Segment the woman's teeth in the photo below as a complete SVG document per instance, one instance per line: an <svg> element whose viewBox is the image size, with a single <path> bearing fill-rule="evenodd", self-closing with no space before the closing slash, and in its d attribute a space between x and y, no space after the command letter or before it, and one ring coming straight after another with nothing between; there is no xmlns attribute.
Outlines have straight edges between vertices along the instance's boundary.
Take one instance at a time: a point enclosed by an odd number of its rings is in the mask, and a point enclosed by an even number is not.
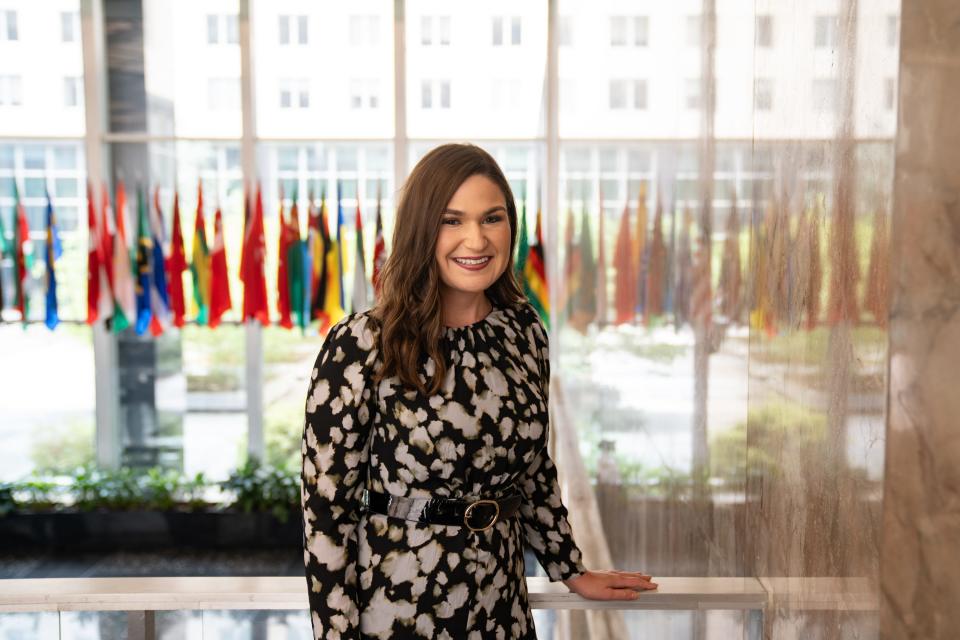
<svg viewBox="0 0 960 640"><path fill-rule="evenodd" d="M457 262L466 265L479 265L484 263L488 261L489 257L473 260L467 259L453 258Z"/></svg>

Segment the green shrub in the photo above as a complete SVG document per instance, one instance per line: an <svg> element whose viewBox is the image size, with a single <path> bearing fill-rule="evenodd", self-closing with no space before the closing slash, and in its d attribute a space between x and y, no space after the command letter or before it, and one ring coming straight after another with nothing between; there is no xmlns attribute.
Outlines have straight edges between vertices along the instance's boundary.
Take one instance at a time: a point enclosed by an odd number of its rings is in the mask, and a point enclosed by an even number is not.
<svg viewBox="0 0 960 640"><path fill-rule="evenodd" d="M220 486L226 491L232 492L236 498L227 507L248 513L258 511L270 511L282 522L286 522L291 510L299 507L300 499L299 477L284 470L263 466L257 458L251 456L243 466L235 470Z"/></svg>
<svg viewBox="0 0 960 640"><path fill-rule="evenodd" d="M712 438L710 449L712 475L734 486L741 486L750 476L777 477L783 472L779 461L792 456L803 463L816 461L825 446L826 426L826 416L805 409L802 405L790 402L776 402L750 411L746 421Z"/></svg>

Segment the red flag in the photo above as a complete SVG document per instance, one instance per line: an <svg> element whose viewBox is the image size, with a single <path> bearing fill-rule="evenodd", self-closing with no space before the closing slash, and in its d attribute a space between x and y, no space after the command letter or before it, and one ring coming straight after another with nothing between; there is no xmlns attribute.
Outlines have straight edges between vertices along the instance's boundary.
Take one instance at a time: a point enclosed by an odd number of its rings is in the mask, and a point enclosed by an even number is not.
<svg viewBox="0 0 960 640"><path fill-rule="evenodd" d="M245 181L243 198L244 202L243 215L243 232L241 236L242 240L240 264L238 274L240 280L243 281L246 267L247 253L247 247L246 240L248 233L248 228L250 213L250 200L251 194L248 192L246 183Z"/></svg>
<svg viewBox="0 0 960 640"><path fill-rule="evenodd" d="M375 243L373 257L372 282L374 287L375 300L379 300L380 286L380 276L387 257L383 227L381 206L382 204L379 181L378 182L377 209L375 227Z"/></svg>
<svg viewBox="0 0 960 640"><path fill-rule="evenodd" d="M219 325L223 313L231 309L232 305L225 252L222 215L219 205L215 214L215 231L213 247L211 258L211 283L209 327L214 328Z"/></svg>
<svg viewBox="0 0 960 640"><path fill-rule="evenodd" d="M290 330L293 326L291 315L290 292L288 266L288 249L292 241L291 238L290 227L287 223L284 215L283 194L282 187L280 192L279 221L279 235L277 286L277 304L280 317L279 325Z"/></svg>
<svg viewBox="0 0 960 640"><path fill-rule="evenodd" d="M23 322L27 322L28 293L27 288L29 276L28 266L30 242L28 221L18 193L16 193L15 219L14 223L16 231L14 235L15 241L15 262L17 283L16 292L16 307L19 311Z"/></svg>
<svg viewBox="0 0 960 640"><path fill-rule="evenodd" d="M565 262L563 287L562 292L563 296L560 306L565 312L568 320L573 317L576 297L580 287L581 267L581 260L580 245L575 242L574 238L575 226L574 215L571 207L568 207L565 231Z"/></svg>
<svg viewBox="0 0 960 640"><path fill-rule="evenodd" d="M185 309L183 282L183 274L187 269L187 264L184 246L180 219L179 200L178 193L175 192L174 202L172 238L170 255L166 260L166 268L168 276L170 304L174 317L173 324L178 327L183 327L184 323Z"/></svg>
<svg viewBox="0 0 960 640"><path fill-rule="evenodd" d="M268 309L264 266L266 247L264 235L262 194L258 183L257 188L255 208L247 224L247 233L244 239L244 255L242 280L244 285L243 302L243 321L250 319L258 320L264 326L268 326L270 321Z"/></svg>
<svg viewBox="0 0 960 640"><path fill-rule="evenodd" d="M873 224L873 235L871 243L867 283L863 307L870 311L881 328L886 328L889 320L889 270L890 266L889 243L886 217L879 209L875 212Z"/></svg>
<svg viewBox="0 0 960 640"><path fill-rule="evenodd" d="M99 318L99 310L98 306L100 294L100 257L99 240L96 226L96 217L91 186L87 182L88 242L87 283L87 316L86 323L92 325ZM0 237L0 242L4 241Z"/></svg>
<svg viewBox="0 0 960 640"><path fill-rule="evenodd" d="M694 218L688 205L684 211L678 246L676 254L676 275L673 284L674 288L673 301L674 318L675 326L679 327L691 321L691 300L693 284L695 277L694 259L691 241L691 229Z"/></svg>
<svg viewBox="0 0 960 640"><path fill-rule="evenodd" d="M664 280L666 255L666 247L664 243L662 228L662 200L658 194L653 230L649 250L649 264L646 276L646 285L645 289L646 297L644 305L644 324L649 325L650 317L662 315L663 311Z"/></svg>
<svg viewBox="0 0 960 640"><path fill-rule="evenodd" d="M607 278L605 240L604 222L605 220L605 212L603 204L603 195L601 190L599 205L598 248L596 271L597 301L597 322L600 327L604 326L607 322L608 299L607 292Z"/></svg>
<svg viewBox="0 0 960 640"><path fill-rule="evenodd" d="M110 221L112 217L109 211L110 206L109 195L106 182L102 183L101 203L100 234L99 238L100 246L100 259L105 271L111 298L114 298L114 289L112 265L113 249L113 230L110 226Z"/></svg>
<svg viewBox="0 0 960 640"><path fill-rule="evenodd" d="M615 324L622 324L632 322L635 315L637 287L637 271L634 265L633 250L635 245L632 241L629 222L630 218L629 206L625 203L621 218L614 258L614 263L616 274L615 304L616 308Z"/></svg>

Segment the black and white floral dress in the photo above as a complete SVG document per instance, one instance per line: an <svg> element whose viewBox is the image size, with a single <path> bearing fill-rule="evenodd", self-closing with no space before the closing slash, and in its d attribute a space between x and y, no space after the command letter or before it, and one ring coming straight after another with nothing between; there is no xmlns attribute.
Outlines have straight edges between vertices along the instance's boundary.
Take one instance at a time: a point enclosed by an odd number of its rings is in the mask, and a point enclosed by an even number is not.
<svg viewBox="0 0 960 640"><path fill-rule="evenodd" d="M449 368L441 391L428 398L391 376L375 386L370 375L380 361L375 341L376 323L364 312L351 313L331 328L313 367L306 401L301 486L304 532L304 558L313 631L316 638L432 638L461 640L536 638L524 576L524 539L554 582L586 572L560 496L555 467L547 451L549 358L547 334L535 310L526 302L495 306L485 318L468 326L445 329L442 348ZM479 533L460 526L423 524L360 510L362 491L366 481L372 490L401 496L469 498L510 495L514 486L525 498L517 515ZM435 362L424 353L418 368L424 382L432 377Z"/></svg>

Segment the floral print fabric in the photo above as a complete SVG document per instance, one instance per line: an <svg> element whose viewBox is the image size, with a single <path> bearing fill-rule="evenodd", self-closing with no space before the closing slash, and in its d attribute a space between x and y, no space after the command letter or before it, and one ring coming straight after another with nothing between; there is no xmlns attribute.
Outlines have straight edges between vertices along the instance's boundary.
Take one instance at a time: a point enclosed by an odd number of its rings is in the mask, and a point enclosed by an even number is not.
<svg viewBox="0 0 960 640"><path fill-rule="evenodd" d="M304 531L304 558L314 638L438 638L443 639L536 638L524 577L524 542L531 547L552 582L586 572L560 494L555 466L548 453L549 352L547 334L535 310L525 301L512 305L498 305L483 319L468 326L445 329L442 347L449 368L440 392L428 398L391 376L375 386L370 375L379 362L375 323L366 312L351 313L331 328L313 367L306 401L302 451L301 493ZM458 526L424 524L362 511L360 503L365 483L372 490L401 496L467 498L502 497L518 490L525 498L517 515L481 532ZM418 371L425 382L433 376L434 360L422 353Z"/></svg>

